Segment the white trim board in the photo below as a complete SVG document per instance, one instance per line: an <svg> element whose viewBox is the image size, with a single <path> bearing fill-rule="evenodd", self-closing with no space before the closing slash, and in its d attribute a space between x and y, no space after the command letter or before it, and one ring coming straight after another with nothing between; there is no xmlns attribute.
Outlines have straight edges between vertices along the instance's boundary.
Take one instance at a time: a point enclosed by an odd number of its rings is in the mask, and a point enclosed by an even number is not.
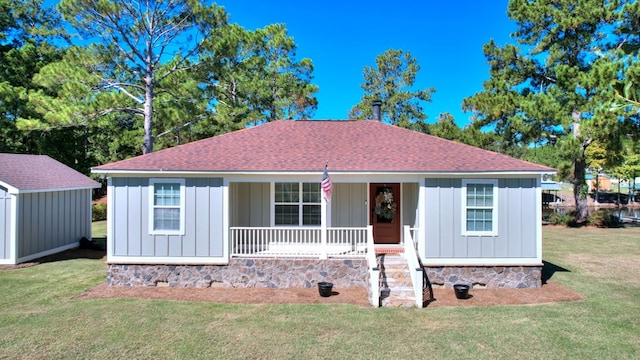
<svg viewBox="0 0 640 360"><path fill-rule="evenodd" d="M229 261L227 258L221 257L162 257L118 256L110 255L112 256L108 256L107 264L128 264L151 265L228 265Z"/></svg>

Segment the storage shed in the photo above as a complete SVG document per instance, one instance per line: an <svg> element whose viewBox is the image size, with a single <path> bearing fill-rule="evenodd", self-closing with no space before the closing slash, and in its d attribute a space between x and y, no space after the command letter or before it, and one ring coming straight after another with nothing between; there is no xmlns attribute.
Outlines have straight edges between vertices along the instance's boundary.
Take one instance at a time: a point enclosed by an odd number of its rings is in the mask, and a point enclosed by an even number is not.
<svg viewBox="0 0 640 360"><path fill-rule="evenodd" d="M92 189L101 187L99 183L69 167L45 155L9 154L0 152L0 264L16 264L76 247L82 237L90 238L92 218L91 213Z"/></svg>

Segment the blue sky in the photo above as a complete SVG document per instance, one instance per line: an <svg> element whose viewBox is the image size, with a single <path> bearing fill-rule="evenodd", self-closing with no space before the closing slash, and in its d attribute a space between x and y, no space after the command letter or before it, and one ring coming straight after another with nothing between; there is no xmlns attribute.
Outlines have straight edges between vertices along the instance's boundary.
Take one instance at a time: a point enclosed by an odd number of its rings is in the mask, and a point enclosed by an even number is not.
<svg viewBox="0 0 640 360"><path fill-rule="evenodd" d="M482 90L482 84L488 77L488 66L481 47L492 38L499 46L512 41L509 37L516 29L515 24L509 20L506 14L508 0L449 0L445 1L427 0L397 1L365 0L324 0L320 1L298 0L224 0L216 2L225 8L232 21L251 30L275 23L284 23L298 46L297 58L309 57L314 63L314 82L321 89L317 95L319 103L314 119L346 119L349 110L360 101L363 91L361 87L363 66L374 66L376 56L391 48L410 51L421 67L416 80L416 88L437 88L431 103L426 103L424 109L430 123L437 121L439 114L449 111L460 126L468 125L470 115L462 112L461 105L464 98ZM45 0L45 4L55 4L59 0Z"/></svg>
<svg viewBox="0 0 640 360"><path fill-rule="evenodd" d="M234 0L217 2L228 11L232 21L248 29L260 28L273 23L284 23L298 46L297 58L311 58L314 65L314 82L320 89L318 96L319 104L314 119L346 119L349 109L359 101L363 93L361 87L363 66L375 66L375 57L390 48L410 51L418 61L421 67L416 83L417 88L436 87L436 92L425 108L430 123L436 121L440 113L448 112L454 115L457 123L461 126L468 124L470 114L462 113L461 104L463 99L481 90L483 81L488 80L488 66L482 52L482 45L493 38L500 46L511 41L509 35L515 31L515 24L509 20L506 14L508 0L475 1L469 0L447 1L427 1L329 0L321 1L287 0Z"/></svg>

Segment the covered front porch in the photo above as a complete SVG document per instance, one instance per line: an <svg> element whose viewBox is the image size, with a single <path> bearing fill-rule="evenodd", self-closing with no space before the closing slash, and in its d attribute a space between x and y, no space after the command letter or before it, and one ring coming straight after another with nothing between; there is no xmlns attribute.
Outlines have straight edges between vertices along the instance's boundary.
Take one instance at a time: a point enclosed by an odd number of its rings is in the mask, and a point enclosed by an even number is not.
<svg viewBox="0 0 640 360"><path fill-rule="evenodd" d="M413 290L412 298L417 306L422 306L424 274L417 255L419 228L416 224L418 218L419 188L418 183L382 182L352 183L334 183L331 199L327 202L321 195L319 183L275 181L270 183L256 182L229 182L230 225L229 230L229 258L233 261L246 259L257 263L263 259L302 261L316 260L328 267L331 260L364 261L367 269L366 281L372 306L380 306L381 287L385 286L387 278L379 254L400 253L407 263L407 277Z"/></svg>
<svg viewBox="0 0 640 360"><path fill-rule="evenodd" d="M419 189L418 182L334 182L331 199L327 202L322 195L319 182L295 182L288 179L277 179L269 182L228 182L229 194L229 257L304 257L331 258L366 257L368 241L379 247L402 247L407 240L417 245ZM406 239L403 229L404 225L410 228L411 239Z"/></svg>

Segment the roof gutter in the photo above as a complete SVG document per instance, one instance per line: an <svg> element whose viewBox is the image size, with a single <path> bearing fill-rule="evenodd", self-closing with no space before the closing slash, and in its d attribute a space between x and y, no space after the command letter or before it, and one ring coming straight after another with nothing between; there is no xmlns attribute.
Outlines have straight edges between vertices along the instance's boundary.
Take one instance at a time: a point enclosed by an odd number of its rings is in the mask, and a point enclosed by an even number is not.
<svg viewBox="0 0 640 360"><path fill-rule="evenodd" d="M230 171L206 171L184 170L174 170L170 171L162 170L100 170L92 169L92 173L101 174L106 177L111 176L183 176L187 175L198 176L259 175L308 175L321 174L323 170L309 171L240 171L236 170ZM494 176L517 175L529 175L542 176L546 174L553 175L557 173L555 170L499 171L458 172L426 171L341 171L334 170L329 173L333 175L401 175L437 177L443 178L452 176L456 177L469 176Z"/></svg>

